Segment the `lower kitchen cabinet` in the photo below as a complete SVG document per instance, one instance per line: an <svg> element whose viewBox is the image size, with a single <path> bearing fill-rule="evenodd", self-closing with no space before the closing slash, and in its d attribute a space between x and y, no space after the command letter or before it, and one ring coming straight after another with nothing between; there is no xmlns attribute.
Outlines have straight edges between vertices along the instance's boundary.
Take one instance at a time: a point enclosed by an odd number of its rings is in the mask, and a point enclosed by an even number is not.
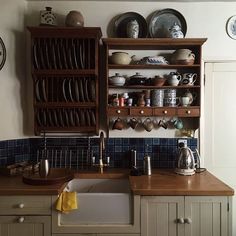
<svg viewBox="0 0 236 236"><path fill-rule="evenodd" d="M0 216L0 236L51 236L51 217L49 216Z"/></svg>
<svg viewBox="0 0 236 236"><path fill-rule="evenodd" d="M231 225L232 216L231 211L231 197L223 196L145 196L141 198L141 236L232 236Z"/></svg>

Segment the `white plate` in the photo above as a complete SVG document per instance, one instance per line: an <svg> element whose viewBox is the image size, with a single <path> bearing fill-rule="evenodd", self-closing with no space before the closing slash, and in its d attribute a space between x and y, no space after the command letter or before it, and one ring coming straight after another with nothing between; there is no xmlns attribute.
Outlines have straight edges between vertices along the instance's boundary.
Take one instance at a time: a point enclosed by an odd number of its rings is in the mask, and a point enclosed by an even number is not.
<svg viewBox="0 0 236 236"><path fill-rule="evenodd" d="M77 102L81 101L79 99L79 87L77 79L75 79L75 98L76 102Z"/></svg>
<svg viewBox="0 0 236 236"><path fill-rule="evenodd" d="M42 79L41 85L42 87L41 86L43 98L44 102L47 102L46 90L45 79L46 78Z"/></svg>
<svg viewBox="0 0 236 236"><path fill-rule="evenodd" d="M72 91L72 84L73 80L70 78L68 84L69 93L70 101L73 102L74 102Z"/></svg>
<svg viewBox="0 0 236 236"><path fill-rule="evenodd" d="M63 92L63 96L65 101L68 102L68 99L66 95L66 85L67 79L66 77L63 81L62 86Z"/></svg>
<svg viewBox="0 0 236 236"><path fill-rule="evenodd" d="M226 27L228 35L233 39L236 39L236 15L235 15L231 17L230 17L227 22L227 26Z"/></svg>
<svg viewBox="0 0 236 236"><path fill-rule="evenodd" d="M39 89L39 85L40 79L38 79L35 84L35 90L36 98L38 102L41 102L41 99Z"/></svg>

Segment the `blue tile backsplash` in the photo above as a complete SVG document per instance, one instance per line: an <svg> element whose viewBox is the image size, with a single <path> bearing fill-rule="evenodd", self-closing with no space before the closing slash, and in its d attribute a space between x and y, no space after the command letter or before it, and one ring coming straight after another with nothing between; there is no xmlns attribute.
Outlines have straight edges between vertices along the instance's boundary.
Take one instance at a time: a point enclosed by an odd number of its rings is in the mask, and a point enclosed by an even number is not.
<svg viewBox="0 0 236 236"><path fill-rule="evenodd" d="M110 156L110 166L116 168L130 168L130 149L137 149L137 163L138 167L142 167L143 163L143 158L146 153L150 155L153 168L173 168L175 164L175 159L177 155L177 146L178 138L110 138L105 140L106 144L106 156ZM95 156L97 161L99 154L99 138L66 138L47 138L47 155L51 163L51 167L67 167L80 169L89 168L91 161L91 155ZM21 139L0 141L0 166L16 163L29 160L35 162L39 160L44 153L42 151L44 148L44 143L42 138L30 138L28 139ZM197 138L188 138L188 145L193 151L197 146ZM86 153L88 149L90 152Z"/></svg>

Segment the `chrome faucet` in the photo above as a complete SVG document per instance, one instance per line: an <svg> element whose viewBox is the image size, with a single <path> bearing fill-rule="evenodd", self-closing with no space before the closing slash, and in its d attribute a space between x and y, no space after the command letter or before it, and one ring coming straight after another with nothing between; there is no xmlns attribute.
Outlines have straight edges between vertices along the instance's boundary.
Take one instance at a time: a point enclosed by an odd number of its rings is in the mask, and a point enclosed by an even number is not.
<svg viewBox="0 0 236 236"><path fill-rule="evenodd" d="M104 155L105 151L105 147L104 132L102 131L100 132L99 145L99 162L97 165L95 162L95 158L93 155L92 160L92 166L98 166L101 174L102 172L103 174L103 169L104 167L108 167L110 163L110 157L106 157L106 163L104 163L104 159L105 159Z"/></svg>

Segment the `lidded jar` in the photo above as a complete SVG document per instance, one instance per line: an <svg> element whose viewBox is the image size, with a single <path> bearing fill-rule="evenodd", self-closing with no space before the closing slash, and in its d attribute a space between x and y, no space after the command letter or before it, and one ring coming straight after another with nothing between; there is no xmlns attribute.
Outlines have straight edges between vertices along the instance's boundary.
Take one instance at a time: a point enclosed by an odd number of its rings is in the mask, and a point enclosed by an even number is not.
<svg viewBox="0 0 236 236"><path fill-rule="evenodd" d="M84 25L84 18L82 14L79 11L73 10L69 12L66 17L65 21L65 25L71 27L83 27Z"/></svg>

